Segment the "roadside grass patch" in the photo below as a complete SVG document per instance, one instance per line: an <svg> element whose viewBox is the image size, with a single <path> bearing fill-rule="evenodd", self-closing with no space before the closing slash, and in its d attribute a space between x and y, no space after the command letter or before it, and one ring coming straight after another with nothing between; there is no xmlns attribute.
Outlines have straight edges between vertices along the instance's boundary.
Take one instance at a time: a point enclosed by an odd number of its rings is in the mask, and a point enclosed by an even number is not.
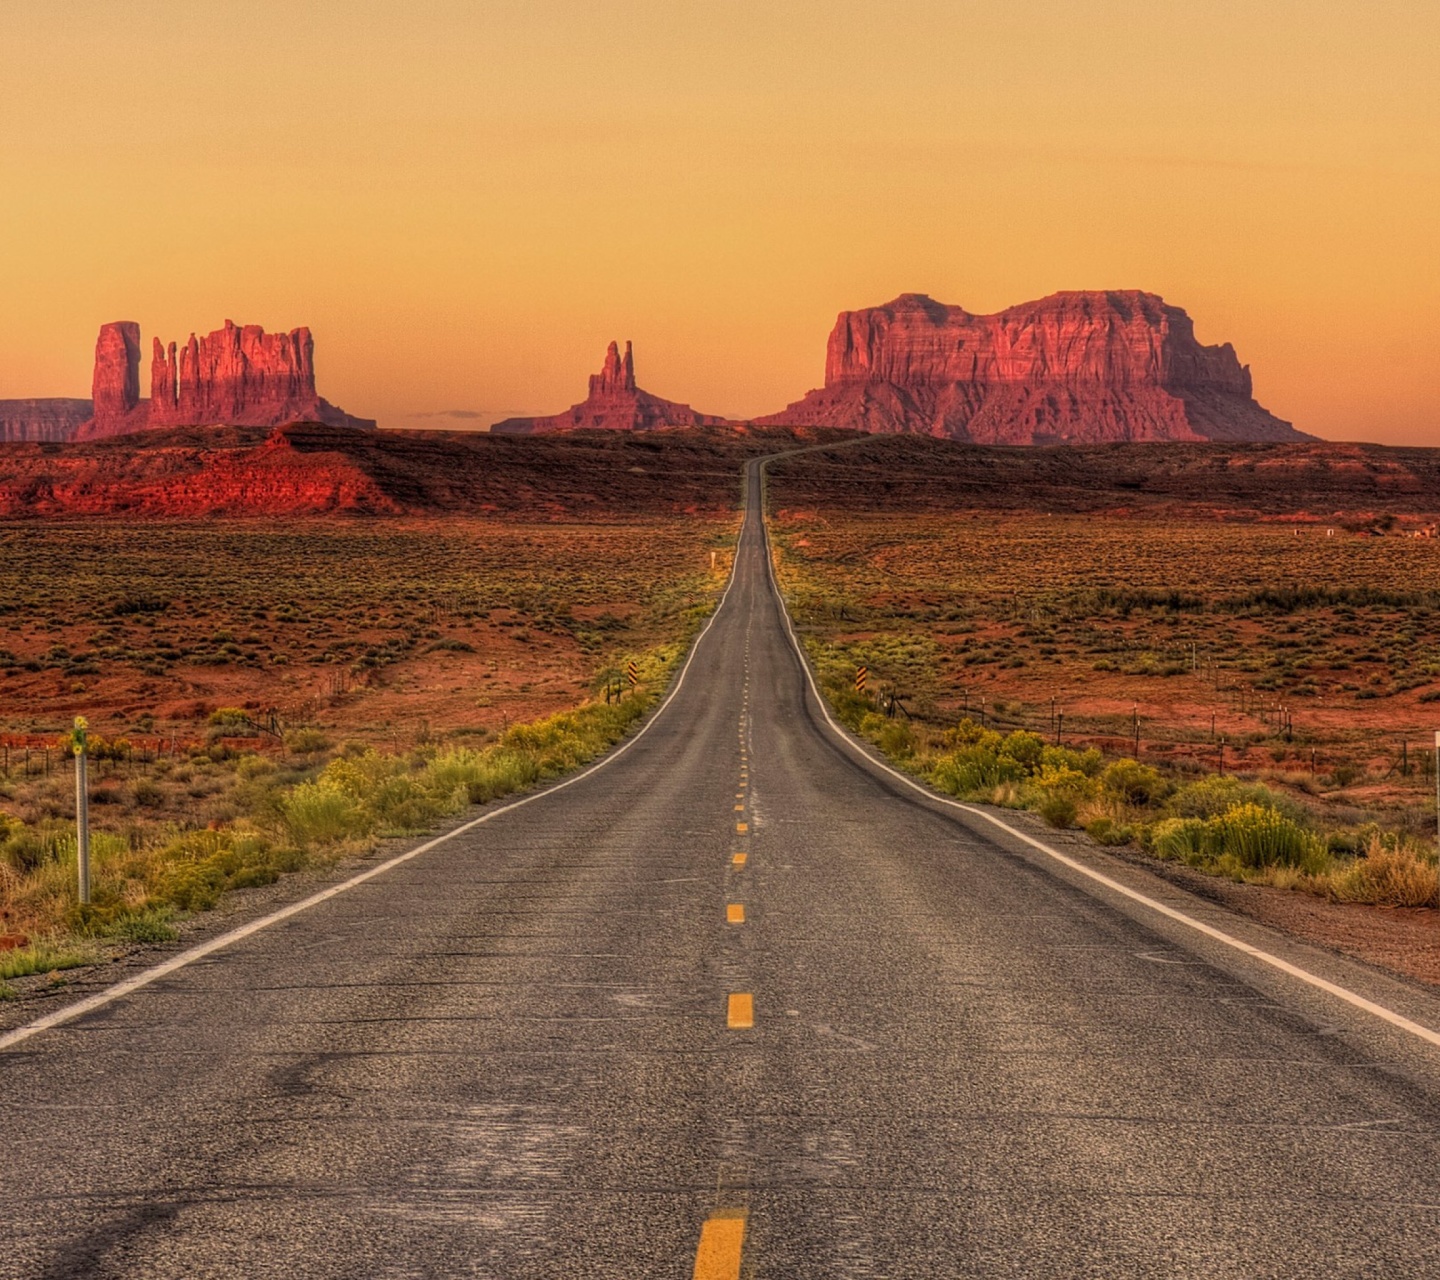
<svg viewBox="0 0 1440 1280"><path fill-rule="evenodd" d="M96 962L97 955L92 947L65 944L46 941L37 941L28 945L0 954L0 981L79 967Z"/></svg>

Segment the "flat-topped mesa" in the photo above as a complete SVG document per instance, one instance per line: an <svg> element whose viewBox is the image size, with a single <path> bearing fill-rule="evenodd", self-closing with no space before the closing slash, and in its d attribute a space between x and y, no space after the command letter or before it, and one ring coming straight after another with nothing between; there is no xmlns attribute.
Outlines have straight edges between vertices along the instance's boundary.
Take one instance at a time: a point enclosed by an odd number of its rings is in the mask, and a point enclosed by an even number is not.
<svg viewBox="0 0 1440 1280"><path fill-rule="evenodd" d="M301 420L371 430L375 421L351 417L319 396L316 392L312 335L305 326L286 333L267 334L261 326L238 326L227 320L223 328L198 338L192 333L183 347L154 340L151 367L151 398L139 401L139 326L130 321L103 326L97 348L94 415L78 432L80 438L99 438L151 427L226 425L271 427Z"/></svg>
<svg viewBox="0 0 1440 1280"><path fill-rule="evenodd" d="M688 405L666 400L637 388L631 342L626 341L623 358L617 342L611 341L600 373L589 376L589 397L565 412L549 416L508 419L491 426L492 434L535 434L578 429L622 430L647 430L660 428L734 425L722 417L698 413Z"/></svg>
<svg viewBox="0 0 1440 1280"><path fill-rule="evenodd" d="M79 426L93 415L93 402L85 399L52 397L0 400L0 443L29 442L59 443L74 439Z"/></svg>
<svg viewBox="0 0 1440 1280"><path fill-rule="evenodd" d="M1131 440L1292 440L1308 438L1254 402L1250 374L1229 344L1205 346L1197 342L1189 315L1153 294L1137 291L1064 292L991 315L975 315L920 294L904 294L884 306L840 314L828 341L824 387L761 423L842 426L880 432L915 432L992 444L1082 443Z"/></svg>

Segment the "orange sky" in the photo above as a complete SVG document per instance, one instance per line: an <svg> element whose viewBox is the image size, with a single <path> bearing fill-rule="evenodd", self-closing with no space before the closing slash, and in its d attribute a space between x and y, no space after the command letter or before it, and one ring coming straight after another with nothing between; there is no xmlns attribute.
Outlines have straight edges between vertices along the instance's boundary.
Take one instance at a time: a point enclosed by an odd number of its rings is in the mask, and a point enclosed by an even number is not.
<svg viewBox="0 0 1440 1280"><path fill-rule="evenodd" d="M984 312L1067 288L1145 288L1189 310L1203 342L1231 341L1254 372L1258 400L1299 427L1329 437L1440 445L1440 7L1431 0L1209 0L1203 5L1130 0L726 3L428 0L221 4L71 0L0 8L0 396L87 395L95 329L106 319L137 319L148 342L235 321L315 330L321 394L389 426L473 423L510 412L554 412L579 399L610 338L634 339L641 385L709 412L748 416L778 409L821 381L825 338L837 310L879 303L909 289ZM422 417L457 409L482 418Z"/></svg>

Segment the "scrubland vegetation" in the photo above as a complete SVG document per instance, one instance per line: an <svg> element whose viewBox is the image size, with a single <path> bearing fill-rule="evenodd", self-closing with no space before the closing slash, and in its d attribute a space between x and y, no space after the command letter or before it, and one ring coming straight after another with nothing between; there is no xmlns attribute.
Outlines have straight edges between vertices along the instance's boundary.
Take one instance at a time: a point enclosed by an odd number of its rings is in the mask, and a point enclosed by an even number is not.
<svg viewBox="0 0 1440 1280"><path fill-rule="evenodd" d="M1082 827L1100 843L1134 848L1232 879L1301 889L1342 901L1411 906L1437 903L1431 744L1440 696L1440 546L1428 541L1355 537L1253 524L1173 524L1116 518L1081 521L1007 515L856 515L830 510L781 518L776 565L826 692L847 723L908 769L951 794L975 801L1035 809L1056 827ZM861 663L870 669L866 694L854 691L854 672Z"/></svg>
<svg viewBox="0 0 1440 1280"><path fill-rule="evenodd" d="M713 584L708 555L731 531L731 522L705 518L635 519L587 524L502 524L480 520L325 522L257 527L238 522L182 525L53 524L0 526L0 726L5 731L57 732L71 713L124 705L126 717L113 728L133 736L200 717L233 701L251 712L274 709L292 723L314 718L339 695L386 688L421 660L505 687L510 654L524 647L529 691L547 680L583 690L606 653L664 632L672 616L692 606Z"/></svg>
<svg viewBox="0 0 1440 1280"><path fill-rule="evenodd" d="M105 942L147 942L173 939L176 914L211 910L225 891L274 883L282 874L363 850L380 837L420 833L472 806L511 795L583 765L618 741L659 695L682 648L677 642L636 656L640 688L609 703L599 696L570 711L512 726L486 747L432 742L395 755L354 740L335 745L317 731L295 731L279 754L235 753L224 745L101 779L96 799L131 811L128 819L107 822L91 835L92 903L82 907L76 900L76 839L69 801L74 776L67 767L29 789L11 788L10 800L38 815L31 821L8 816L0 820L0 906L9 930L28 939L24 945L0 954L0 979L61 969L97 960ZM222 797L224 816L200 827L179 817L160 823L140 818L147 796L168 782L186 786L195 799Z"/></svg>
<svg viewBox="0 0 1440 1280"><path fill-rule="evenodd" d="M170 940L184 915L213 908L227 890L270 884L291 871L362 851L382 837L423 832L472 805L515 793L580 766L617 741L665 688L673 662L713 605L728 569L733 523L694 519L576 527L317 525L280 532L239 527L33 527L0 531L12 560L0 573L0 732L11 747L0 759L0 997L11 979L90 963L131 943ZM92 905L76 903L73 765L59 740L76 712L91 719ZM619 677L633 658L641 678L633 692ZM414 703L420 710L402 722L389 713Z"/></svg>

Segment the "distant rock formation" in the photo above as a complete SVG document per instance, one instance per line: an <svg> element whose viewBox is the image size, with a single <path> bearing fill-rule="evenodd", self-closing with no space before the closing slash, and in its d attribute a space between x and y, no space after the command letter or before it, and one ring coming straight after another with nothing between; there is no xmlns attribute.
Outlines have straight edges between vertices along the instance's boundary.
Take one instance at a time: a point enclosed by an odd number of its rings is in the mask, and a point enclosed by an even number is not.
<svg viewBox="0 0 1440 1280"><path fill-rule="evenodd" d="M1171 440L1276 441L1310 439L1254 402L1249 368L1241 366L1231 345L1203 346L1196 340L1190 316L1150 292L1064 292L984 317L936 302L922 294L904 294L885 306L841 313L828 340L824 387L758 423L844 427L877 432L921 433L977 443L1015 445Z"/></svg>
<svg viewBox="0 0 1440 1280"><path fill-rule="evenodd" d="M97 339L92 379L93 417L106 422L116 422L129 419L140 406L139 373L140 349L140 328L136 322L123 321L103 325Z"/></svg>
<svg viewBox="0 0 1440 1280"><path fill-rule="evenodd" d="M80 424L91 417L93 412L93 401L77 398L0 399L0 443L23 442L61 442L73 439Z"/></svg>
<svg viewBox="0 0 1440 1280"><path fill-rule="evenodd" d="M270 426L306 421L359 429L375 429L375 421L351 417L316 394L312 334L304 327L286 333L268 334L259 326L237 326L227 320L224 327L198 339L193 333L183 348L154 341L151 369L151 397L147 402L139 397L140 329L133 321L102 325L97 342L93 384L94 414L77 428L76 439L97 439L155 427L221 425Z"/></svg>
<svg viewBox="0 0 1440 1280"><path fill-rule="evenodd" d="M563 413L545 417L509 418L492 426L492 434L533 434L573 429L646 430L667 427L688 427L734 425L722 417L698 413L688 405L666 400L637 388L632 348L628 340L622 358L617 343L611 341L601 372L590 377L588 398Z"/></svg>

